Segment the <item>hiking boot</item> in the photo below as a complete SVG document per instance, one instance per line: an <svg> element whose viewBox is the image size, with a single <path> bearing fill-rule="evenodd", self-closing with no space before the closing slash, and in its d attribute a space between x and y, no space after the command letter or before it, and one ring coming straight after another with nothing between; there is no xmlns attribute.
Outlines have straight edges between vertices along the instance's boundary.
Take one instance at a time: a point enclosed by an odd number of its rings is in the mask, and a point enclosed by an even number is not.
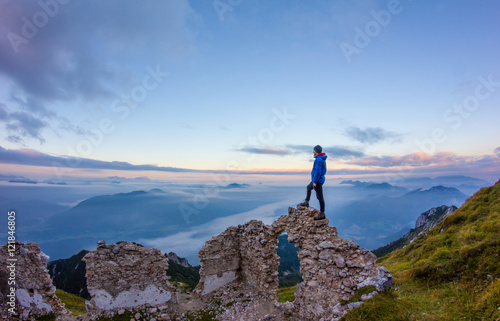
<svg viewBox="0 0 500 321"><path fill-rule="evenodd" d="M321 212L315 216L314 219L315 220L321 220L326 218L325 215L325 213L323 212Z"/></svg>
<svg viewBox="0 0 500 321"><path fill-rule="evenodd" d="M301 203L299 204L298 205L298 206L309 207L309 201L305 200Z"/></svg>

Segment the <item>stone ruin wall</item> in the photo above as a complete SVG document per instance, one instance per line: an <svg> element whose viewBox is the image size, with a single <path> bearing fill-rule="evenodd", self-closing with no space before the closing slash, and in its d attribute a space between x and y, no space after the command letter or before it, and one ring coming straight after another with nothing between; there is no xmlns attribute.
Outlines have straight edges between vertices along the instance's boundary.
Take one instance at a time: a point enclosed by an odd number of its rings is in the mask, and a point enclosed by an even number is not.
<svg viewBox="0 0 500 321"><path fill-rule="evenodd" d="M158 249L141 247L135 243L122 241L112 245L106 245L105 241L99 241L96 250L88 253L83 259L86 263L87 288L92 298L88 301L87 310L99 313L103 311L118 311L122 309L135 309L144 307L159 306L167 304L178 304L176 288L169 284L166 272L168 268L168 260Z"/></svg>
<svg viewBox="0 0 500 321"><path fill-rule="evenodd" d="M228 228L226 231L206 242L199 253L201 265L200 274L202 277L194 292L201 296L208 294L232 282L238 282L251 285L254 290L267 297L275 297L278 286L278 274L279 258L276 251L278 241L270 227L257 220L253 220L245 224Z"/></svg>
<svg viewBox="0 0 500 321"><path fill-rule="evenodd" d="M328 219L316 221L312 218L319 212L312 208L289 208L289 214L281 216L271 226L255 220L236 227L230 227L224 232L208 241L199 254L202 267L200 273L201 279L196 291L202 297L217 293L219 289L227 293L224 289L233 284L239 284L251 290L257 290L259 294L272 300L276 299L275 295L278 288L278 274L279 258L276 251L279 235L287 231L289 241L297 246L303 280L297 287L294 301L290 309L294 317L298 320L336 319L344 315L352 306L342 305L340 301L348 301L359 288L370 285L375 286L379 292L391 288L393 277L385 268L375 266L376 256L368 250L359 248L357 243L338 237L336 228L328 226Z"/></svg>
<svg viewBox="0 0 500 321"><path fill-rule="evenodd" d="M0 316L2 320L11 320L15 317L7 310L15 305L16 318L23 320L33 320L37 316L45 315L53 313L56 315L65 315L70 314L55 294L55 289L50 278L46 265L48 258L40 249L39 245L35 243L24 243L16 241L10 245L12 250L12 244L15 249L12 253L9 249L9 243L0 247L0 275L1 307ZM15 304L11 303L11 293L10 288L15 286ZM16 285L9 284L14 280ZM16 259L16 261L9 261L9 259ZM15 262L15 268L11 265ZM13 257L8 254L13 253Z"/></svg>
<svg viewBox="0 0 500 321"><path fill-rule="evenodd" d="M236 292L226 291L228 287L239 288L240 293L245 293L244 299L260 304L264 301L273 303L279 310L292 314L292 320L339 320L352 306L340 302L350 300L358 288L373 285L379 292L391 288L393 278L386 269L375 265L376 255L365 249L361 249L355 242L338 238L336 228L328 225L328 219L316 221L312 218L319 212L312 208L289 208L289 214L280 217L270 225L254 220L227 230L207 241L199 253L201 265L200 282L195 290L195 296L203 300L221 294L226 303L242 299ZM179 305L176 288L169 284L167 275L168 259L157 249L144 247L132 242L118 242L110 246L100 240L96 250L85 255L87 286L92 298L87 305L89 317L129 310L158 307L162 311L174 311ZM19 315L25 320L52 312L57 315L69 315L55 294L55 290L46 267L47 257L35 243L16 243L18 299ZM288 240L297 246L303 280L297 287L294 303L280 304L276 302L279 260L277 253L278 236L284 232L288 233ZM0 248L0 283L4 300L6 299L7 265L7 244ZM9 320L6 311L7 305L2 304L2 319ZM233 318L240 318L237 311Z"/></svg>

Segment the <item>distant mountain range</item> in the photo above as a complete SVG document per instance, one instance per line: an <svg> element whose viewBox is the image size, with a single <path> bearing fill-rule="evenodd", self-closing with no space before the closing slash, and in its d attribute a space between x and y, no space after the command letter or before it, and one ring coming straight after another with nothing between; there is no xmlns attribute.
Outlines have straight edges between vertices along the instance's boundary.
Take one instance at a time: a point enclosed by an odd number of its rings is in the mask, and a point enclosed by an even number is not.
<svg viewBox="0 0 500 321"><path fill-rule="evenodd" d="M440 176L435 178L425 177L409 177L401 179L394 181L394 183L410 188L420 187L425 188L441 185L449 187L454 187L459 189L467 194L473 194L482 187L491 186L493 182L489 182L485 180L467 176L461 175L451 175L447 176Z"/></svg>
<svg viewBox="0 0 500 321"><path fill-rule="evenodd" d="M472 194L483 187L489 186L492 184L486 180L460 175L454 175L452 176L440 176L435 178L427 177L407 177L388 182L379 183L375 182L365 182L357 180L356 181L350 180L344 180L339 184L346 185L362 188L382 186L391 187L410 189L421 188L428 188L441 185L444 186L457 188L468 194ZM399 185L397 187L393 184Z"/></svg>
<svg viewBox="0 0 500 321"><path fill-rule="evenodd" d="M392 235L401 230L407 230L414 225L417 215L431 208L445 204L461 206L468 197L456 188L452 188L441 186L436 186L426 190L418 189L397 197L379 196L354 201L335 209L335 213L331 213L330 219L335 227L337 227L341 236L345 238L353 239L362 246L371 249L377 248L384 245L389 241L396 239L388 240L387 237Z"/></svg>
<svg viewBox="0 0 500 321"><path fill-rule="evenodd" d="M457 210L457 206L446 206L444 205L440 207L433 208L423 213L418 217L414 228L410 229L406 234L397 240L375 250L372 252L379 257L383 256L407 245L411 243L418 237L421 235L425 236L427 232L434 228L437 224L443 220L452 213Z"/></svg>
<svg viewBox="0 0 500 321"><path fill-rule="evenodd" d="M80 296L86 299L90 299L90 295L87 289L86 279L85 275L86 271L86 265L82 258L90 251L82 250L78 254L74 255L69 258L50 261L47 264L47 268L54 285L58 289Z"/></svg>
<svg viewBox="0 0 500 321"><path fill-rule="evenodd" d="M251 186L248 184L244 184L246 183L240 184L236 183L233 183L229 184L221 188L229 189L240 188L248 188Z"/></svg>
<svg viewBox="0 0 500 321"><path fill-rule="evenodd" d="M253 191L249 193L235 193L235 191L248 188L249 184L231 184L220 189L215 197L203 197L203 189L192 189L191 194L181 190L172 190L167 191L157 188L148 191L140 190L124 193L91 197L70 208L59 206L42 217L36 207L28 211L39 218L31 220L35 228L30 229L28 233L23 230L23 239L36 242L40 244L45 253L54 258L62 258L67 257L83 248L92 249L98 240L105 239L112 243L122 240L134 240L158 238L174 234L182 230L195 229L197 225L204 224L218 218L249 211L259 206L283 199L284 190L271 195L266 191Z"/></svg>
<svg viewBox="0 0 500 321"><path fill-rule="evenodd" d="M381 183L369 182L362 182L358 180L354 181L350 180L345 180L340 183L342 185L351 185L356 188L364 190L368 192L382 192L386 195L388 194L394 196L401 195L409 191L406 188L392 185L386 182Z"/></svg>

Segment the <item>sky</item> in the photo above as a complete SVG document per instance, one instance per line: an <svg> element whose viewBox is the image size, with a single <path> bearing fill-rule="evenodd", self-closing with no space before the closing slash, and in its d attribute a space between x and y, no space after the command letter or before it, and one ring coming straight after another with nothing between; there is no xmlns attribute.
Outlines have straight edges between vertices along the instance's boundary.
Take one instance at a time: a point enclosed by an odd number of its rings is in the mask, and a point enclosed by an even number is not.
<svg viewBox="0 0 500 321"><path fill-rule="evenodd" d="M496 1L413 1L409 0L309 1L218 0L212 1L154 1L0 0L0 174L66 181L73 177L139 177L175 181L217 181L213 175L227 175L240 182L267 181L283 182L307 180L312 163L312 147L319 143L328 156L328 175L333 178L408 176L468 175L495 181L500 177L500 60L500 3Z"/></svg>

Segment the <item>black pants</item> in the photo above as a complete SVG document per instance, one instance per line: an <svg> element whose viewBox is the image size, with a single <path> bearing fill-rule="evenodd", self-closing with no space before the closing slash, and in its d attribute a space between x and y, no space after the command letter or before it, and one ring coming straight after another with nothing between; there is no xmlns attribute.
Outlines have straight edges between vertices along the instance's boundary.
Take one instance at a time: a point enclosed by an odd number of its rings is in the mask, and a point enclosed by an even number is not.
<svg viewBox="0 0 500 321"><path fill-rule="evenodd" d="M316 183L316 187L313 186L315 185L311 182L308 186L307 184L307 191L306 200L309 201L311 197L311 193L313 189L315 190L317 199L319 200L320 206L320 211L323 212L325 211L325 205L323 193L323 188L322 190L323 183Z"/></svg>

